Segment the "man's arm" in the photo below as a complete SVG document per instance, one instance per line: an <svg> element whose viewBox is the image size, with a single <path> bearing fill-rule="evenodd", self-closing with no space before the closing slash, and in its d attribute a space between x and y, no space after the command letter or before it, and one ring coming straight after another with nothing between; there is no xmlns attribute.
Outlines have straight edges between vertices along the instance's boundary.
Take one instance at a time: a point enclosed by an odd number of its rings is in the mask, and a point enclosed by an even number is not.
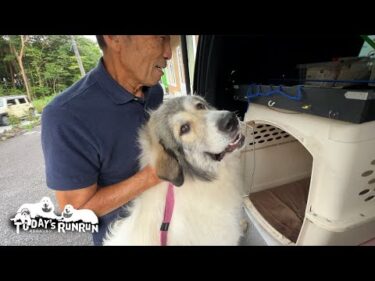
<svg viewBox="0 0 375 281"><path fill-rule="evenodd" d="M90 209L98 216L103 216L120 207L134 198L149 188L161 182L162 180L158 178L155 170L149 166L146 167L131 177L118 183L99 189L96 183L85 188L67 191L56 191L56 197L60 208L62 211L66 204L70 204L77 209Z"/></svg>

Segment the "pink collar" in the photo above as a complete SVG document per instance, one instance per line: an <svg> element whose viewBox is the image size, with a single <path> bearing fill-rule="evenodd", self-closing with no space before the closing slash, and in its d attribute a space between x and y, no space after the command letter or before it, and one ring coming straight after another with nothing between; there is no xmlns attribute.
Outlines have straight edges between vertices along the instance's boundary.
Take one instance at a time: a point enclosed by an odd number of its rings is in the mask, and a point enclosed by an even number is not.
<svg viewBox="0 0 375 281"><path fill-rule="evenodd" d="M160 233L160 237L162 247L167 245L167 237L169 225L172 217L174 206L174 185L171 183L168 184L168 189L166 197L166 201L165 206L163 223L161 224Z"/></svg>

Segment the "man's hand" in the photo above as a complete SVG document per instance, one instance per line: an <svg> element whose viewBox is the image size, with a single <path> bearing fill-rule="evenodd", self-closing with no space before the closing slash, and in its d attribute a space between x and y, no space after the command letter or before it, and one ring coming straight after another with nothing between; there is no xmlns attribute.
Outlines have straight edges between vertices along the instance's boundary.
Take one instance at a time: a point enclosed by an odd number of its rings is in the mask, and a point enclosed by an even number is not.
<svg viewBox="0 0 375 281"><path fill-rule="evenodd" d="M77 209L81 208L93 210L98 216L104 215L123 205L134 198L140 195L144 191L154 186L163 181L158 177L155 169L148 165L133 176L128 179L104 188L98 188L97 184L88 187L75 190L65 191L57 191L56 195L61 211L66 204L71 204Z"/></svg>
<svg viewBox="0 0 375 281"><path fill-rule="evenodd" d="M146 183L145 181L146 186L151 187L156 185L163 181L163 180L158 177L155 169L149 165L148 165L140 171L142 172L140 173L144 173L145 179Z"/></svg>

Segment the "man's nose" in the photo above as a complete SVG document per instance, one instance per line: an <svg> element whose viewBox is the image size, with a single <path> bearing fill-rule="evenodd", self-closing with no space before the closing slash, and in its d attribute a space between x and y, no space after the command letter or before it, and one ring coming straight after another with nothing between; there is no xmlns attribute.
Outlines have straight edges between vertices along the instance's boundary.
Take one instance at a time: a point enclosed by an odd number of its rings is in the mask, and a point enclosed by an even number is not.
<svg viewBox="0 0 375 281"><path fill-rule="evenodd" d="M172 56L172 51L170 46L168 46L166 51L164 53L164 59L166 60L170 60Z"/></svg>
<svg viewBox="0 0 375 281"><path fill-rule="evenodd" d="M164 51L163 55L164 59L168 60L171 59L172 55L172 50L170 40L166 40L168 41L165 43Z"/></svg>

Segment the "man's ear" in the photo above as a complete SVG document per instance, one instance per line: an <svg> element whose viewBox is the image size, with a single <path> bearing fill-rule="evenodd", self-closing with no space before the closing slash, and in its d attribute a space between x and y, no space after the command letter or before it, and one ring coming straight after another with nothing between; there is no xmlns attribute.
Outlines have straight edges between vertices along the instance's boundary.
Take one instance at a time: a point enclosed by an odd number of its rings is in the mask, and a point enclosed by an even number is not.
<svg viewBox="0 0 375 281"><path fill-rule="evenodd" d="M113 50L118 51L120 50L120 39L119 35L103 35L103 39L108 47Z"/></svg>
<svg viewBox="0 0 375 281"><path fill-rule="evenodd" d="M160 148L157 155L156 162L156 171L159 178L166 180L172 183L176 186L181 186L184 182L184 177L181 165L178 162L176 154L170 149L166 148L164 144L160 140Z"/></svg>

